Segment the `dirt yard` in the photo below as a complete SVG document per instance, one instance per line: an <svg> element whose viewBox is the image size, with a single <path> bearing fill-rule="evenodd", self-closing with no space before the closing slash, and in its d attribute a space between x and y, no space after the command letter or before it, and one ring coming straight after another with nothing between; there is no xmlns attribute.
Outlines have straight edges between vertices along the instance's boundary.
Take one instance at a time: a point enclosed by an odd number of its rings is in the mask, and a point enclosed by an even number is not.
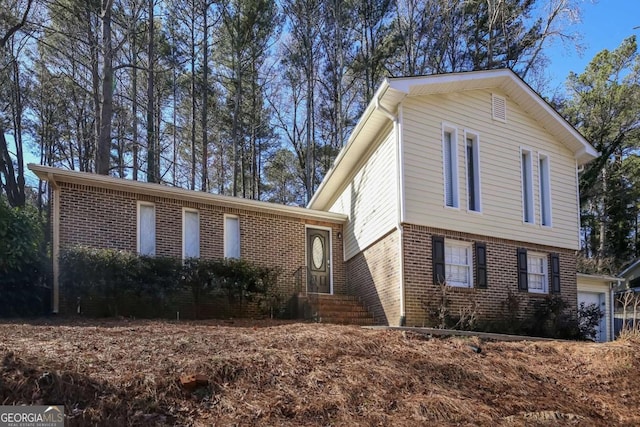
<svg viewBox="0 0 640 427"><path fill-rule="evenodd" d="M64 404L72 425L151 425L226 426L235 425L290 426L313 425L329 426L504 425L508 426L533 425L627 426L640 425L640 343L630 340L605 344L561 342L481 342L476 338L429 339L411 332L371 331L356 327L294 323L126 321L84 322L53 321L0 323L0 404ZM178 379L183 374L204 374L209 384L190 391L183 388Z"/></svg>

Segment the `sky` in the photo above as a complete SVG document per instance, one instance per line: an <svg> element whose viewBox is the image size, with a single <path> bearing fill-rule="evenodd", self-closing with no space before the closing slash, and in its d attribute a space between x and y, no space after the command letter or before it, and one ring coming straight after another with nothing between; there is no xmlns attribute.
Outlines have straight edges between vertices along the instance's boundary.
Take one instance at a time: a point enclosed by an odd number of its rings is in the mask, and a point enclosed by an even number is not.
<svg viewBox="0 0 640 427"><path fill-rule="evenodd" d="M545 52L551 61L548 72L552 82L550 88L553 93L557 89L563 89L567 77L571 71L581 74L595 55L603 49L613 50L619 46L624 39L634 34L640 39L640 28L633 27L640 27L640 0L584 0L582 4L582 11L581 22L574 25L573 31L582 34L582 43L585 49L580 55L573 46L566 47L558 42L546 49Z"/></svg>

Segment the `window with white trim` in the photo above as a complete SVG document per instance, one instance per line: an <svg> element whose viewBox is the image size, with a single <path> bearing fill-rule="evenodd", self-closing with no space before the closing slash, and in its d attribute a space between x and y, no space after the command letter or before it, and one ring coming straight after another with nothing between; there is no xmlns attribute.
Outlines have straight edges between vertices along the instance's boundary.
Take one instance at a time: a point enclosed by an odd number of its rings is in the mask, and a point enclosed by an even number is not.
<svg viewBox="0 0 640 427"><path fill-rule="evenodd" d="M240 230L239 217L229 215L225 215L224 220L224 258L240 258Z"/></svg>
<svg viewBox="0 0 640 427"><path fill-rule="evenodd" d="M183 258L196 258L200 256L200 235L199 214L198 210L183 208L183 233L182 237L183 245Z"/></svg>
<svg viewBox="0 0 640 427"><path fill-rule="evenodd" d="M137 252L141 255L155 256L156 252L156 220L155 205L152 203L142 202L138 202L137 207Z"/></svg>
<svg viewBox="0 0 640 427"><path fill-rule="evenodd" d="M458 193L458 163L457 140L456 129L448 128L443 129L443 159L444 181L445 205L449 207L458 208L459 206Z"/></svg>
<svg viewBox="0 0 640 427"><path fill-rule="evenodd" d="M479 136L467 132L466 137L466 158L467 180L467 192L468 210L477 212L481 212L480 193L479 147Z"/></svg>
<svg viewBox="0 0 640 427"><path fill-rule="evenodd" d="M540 191L540 201L541 223L544 226L552 226L550 183L550 174L549 159L547 155L539 154L539 169Z"/></svg>
<svg viewBox="0 0 640 427"><path fill-rule="evenodd" d="M521 152L522 185L523 213L523 221L526 223L535 223L534 214L533 182L532 159L532 152L524 149Z"/></svg>
<svg viewBox="0 0 640 427"><path fill-rule="evenodd" d="M543 254L533 253L529 252L527 255L527 269L528 291L536 293L548 293L547 256Z"/></svg>
<svg viewBox="0 0 640 427"><path fill-rule="evenodd" d="M463 287L473 287L473 274L472 265L473 267L472 243L447 239L445 242L445 275L447 285Z"/></svg>

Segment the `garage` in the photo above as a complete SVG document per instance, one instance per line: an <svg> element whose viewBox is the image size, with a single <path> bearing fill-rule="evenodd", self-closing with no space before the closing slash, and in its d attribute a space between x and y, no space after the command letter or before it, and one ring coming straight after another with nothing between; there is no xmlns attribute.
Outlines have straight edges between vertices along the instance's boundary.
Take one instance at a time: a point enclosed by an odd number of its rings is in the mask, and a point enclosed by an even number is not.
<svg viewBox="0 0 640 427"><path fill-rule="evenodd" d="M604 315L593 339L598 342L610 341L612 336L612 323L611 319L612 313L611 309L612 285L615 285L619 279L608 276L601 276L581 274L577 274L577 297L578 307L582 302L586 305L594 304L600 308Z"/></svg>
<svg viewBox="0 0 640 427"><path fill-rule="evenodd" d="M578 292L578 304L579 308L582 303L586 306L592 305L596 305L602 312L606 312L605 293L587 292ZM596 330L596 335L591 338L595 340L593 341L602 342L607 341L606 326L606 317L603 317L600 322L599 326Z"/></svg>

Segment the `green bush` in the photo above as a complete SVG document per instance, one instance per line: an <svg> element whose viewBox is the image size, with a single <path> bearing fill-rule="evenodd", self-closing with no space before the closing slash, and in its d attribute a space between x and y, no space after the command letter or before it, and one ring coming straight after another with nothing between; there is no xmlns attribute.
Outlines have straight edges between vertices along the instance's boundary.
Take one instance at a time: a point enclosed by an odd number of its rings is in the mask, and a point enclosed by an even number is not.
<svg viewBox="0 0 640 427"><path fill-rule="evenodd" d="M43 287L45 283L47 268L46 255L43 249L44 245L44 238L43 221L37 210L31 206L20 208L10 208L4 199L0 196L0 296L0 316L11 316L43 314L45 304L51 299L48 293Z"/></svg>
<svg viewBox="0 0 640 427"><path fill-rule="evenodd" d="M174 312L177 305L173 298L181 291L187 291L190 296L195 318L200 317L202 304L212 298L223 298L242 317L247 302L255 302L264 312L279 313L273 306L282 302L275 289L280 270L256 266L244 260L226 259L203 259L195 258L183 260L170 257L155 257L139 256L130 252L82 247L74 247L62 251L60 255L60 283L66 297L73 302L78 298L84 301L95 300L104 307L103 314L110 316L132 313L121 309L126 306L144 306L148 315L149 301L153 304L152 317ZM142 311L133 309L133 313Z"/></svg>
<svg viewBox="0 0 640 427"><path fill-rule="evenodd" d="M560 295L552 295L534 303L534 312L533 317L529 323L531 327L531 334L535 336L566 339L577 339L581 337L578 325L578 320L576 316L569 312L569 305Z"/></svg>
<svg viewBox="0 0 640 427"><path fill-rule="evenodd" d="M226 298L229 305L237 308L240 315L243 316L246 302L256 302L264 312L274 312L274 304L280 304L281 300L275 291L275 287L279 274L279 268L269 268L257 266L245 260L239 259L217 259L213 260L201 259L186 259L184 265L182 282L184 287L190 290L194 303L196 316L198 316L200 302L205 295L209 295Z"/></svg>
<svg viewBox="0 0 640 427"><path fill-rule="evenodd" d="M83 301L98 299L105 305L104 315L115 316L122 314L121 309L124 305L131 302L131 298L148 298L161 305L178 289L178 282L181 271L181 263L174 258L166 257L140 257L130 252L111 249L99 249L84 247L74 247L60 252L60 284L69 300L74 301L79 298ZM163 307L151 307L159 310Z"/></svg>
<svg viewBox="0 0 640 427"><path fill-rule="evenodd" d="M583 301L578 308L578 325L581 339L592 340L596 338L596 332L601 320L605 314L598 306L597 304L585 304Z"/></svg>

